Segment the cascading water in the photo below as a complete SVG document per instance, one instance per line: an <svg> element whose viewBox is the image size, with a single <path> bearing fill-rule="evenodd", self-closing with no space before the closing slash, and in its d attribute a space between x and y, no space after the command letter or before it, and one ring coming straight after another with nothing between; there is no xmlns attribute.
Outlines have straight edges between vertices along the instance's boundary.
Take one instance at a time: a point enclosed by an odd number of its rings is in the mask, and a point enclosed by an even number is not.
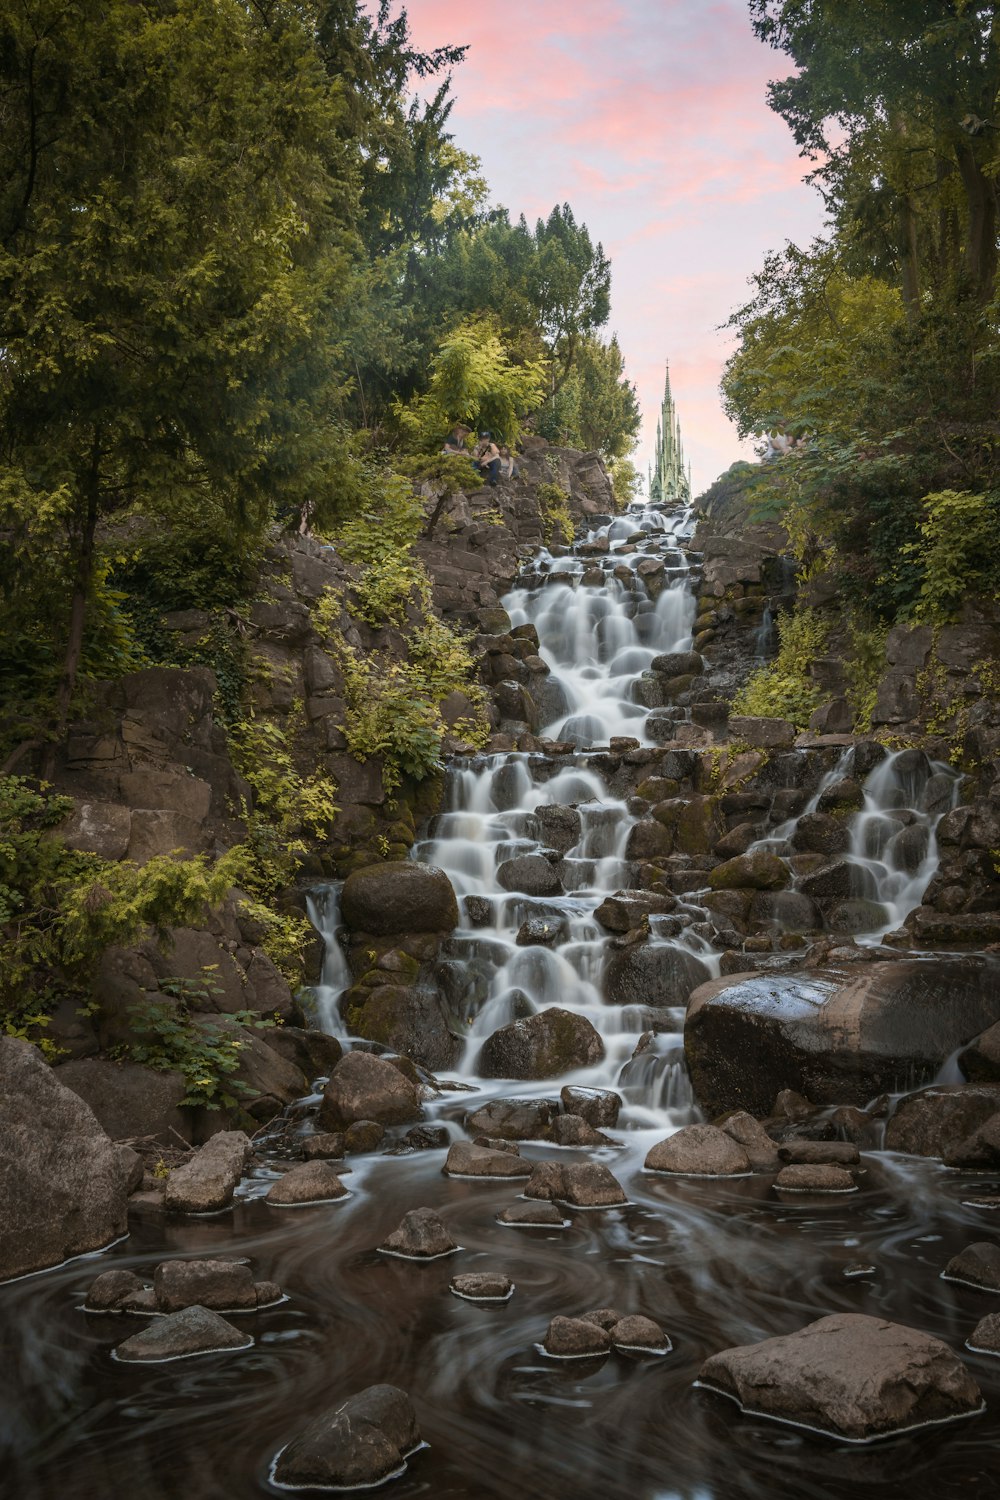
<svg viewBox="0 0 1000 1500"><path fill-rule="evenodd" d="M323 937L324 953L319 984L314 987L313 995L316 1017L320 1029L333 1036L342 1037L346 1035L339 1008L339 999L351 982L350 969L338 938L340 915L339 888L331 884L315 887L306 897L308 917L313 926Z"/></svg>

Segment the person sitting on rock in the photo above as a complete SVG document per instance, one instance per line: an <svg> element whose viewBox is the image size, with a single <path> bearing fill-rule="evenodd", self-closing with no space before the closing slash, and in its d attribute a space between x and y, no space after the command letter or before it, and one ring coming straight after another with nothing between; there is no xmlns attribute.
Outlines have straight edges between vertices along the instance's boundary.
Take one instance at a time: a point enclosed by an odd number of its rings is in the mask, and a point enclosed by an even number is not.
<svg viewBox="0 0 1000 1500"><path fill-rule="evenodd" d="M473 467L481 474L488 477L487 481L491 487L496 487L500 475L501 465L500 451L495 443L489 430L484 430L479 433L479 440L473 452Z"/></svg>
<svg viewBox="0 0 1000 1500"><path fill-rule="evenodd" d="M500 477L511 481L518 472L518 467L515 459L508 445L501 445L499 449L500 463Z"/></svg>
<svg viewBox="0 0 1000 1500"><path fill-rule="evenodd" d="M456 424L451 430L441 450L441 455L454 456L469 456L465 441L470 429L460 424Z"/></svg>

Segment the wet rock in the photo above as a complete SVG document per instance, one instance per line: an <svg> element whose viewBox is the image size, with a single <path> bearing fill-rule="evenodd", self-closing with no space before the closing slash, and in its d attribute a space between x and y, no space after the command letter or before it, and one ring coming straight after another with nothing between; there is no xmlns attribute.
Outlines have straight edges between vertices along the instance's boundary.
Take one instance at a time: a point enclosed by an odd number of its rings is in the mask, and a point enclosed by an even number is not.
<svg viewBox="0 0 1000 1500"><path fill-rule="evenodd" d="M253 1345L254 1339L235 1327L216 1312L200 1306L191 1306L157 1320L116 1347L114 1355L120 1362L158 1362L217 1352L247 1349Z"/></svg>
<svg viewBox="0 0 1000 1500"><path fill-rule="evenodd" d="M564 1164L552 1161L542 1161L534 1164L529 1178L524 1189L524 1198L551 1201L565 1198Z"/></svg>
<svg viewBox="0 0 1000 1500"><path fill-rule="evenodd" d="M886 1149L919 1156L940 1157L953 1153L1000 1111L1000 1084L971 1084L967 1085L937 1085L910 1095L901 1100L886 1127L885 1138Z"/></svg>
<svg viewBox="0 0 1000 1500"><path fill-rule="evenodd" d="M543 1079L595 1064L603 1059L604 1047L600 1035L586 1018L558 1007L552 1007L528 1018L517 1020L495 1032L485 1043L479 1057L478 1068L481 1075L488 1078Z"/></svg>
<svg viewBox="0 0 1000 1500"><path fill-rule="evenodd" d="M106 1271L91 1284L84 1305L88 1312L121 1312L130 1298L146 1289L141 1278L133 1272L124 1269Z"/></svg>
<svg viewBox="0 0 1000 1500"><path fill-rule="evenodd" d="M784 750L793 747L796 731L794 725L782 719L739 716L731 716L729 722L729 731L731 738L754 748Z"/></svg>
<svg viewBox="0 0 1000 1500"><path fill-rule="evenodd" d="M754 1171L776 1171L778 1167L778 1152L775 1144L759 1122L744 1111L736 1111L716 1122L717 1126L743 1149Z"/></svg>
<svg viewBox="0 0 1000 1500"><path fill-rule="evenodd" d="M3 1201L3 1230L0 1239L0 1280L15 1277L103 1246L126 1231L127 1219L126 1177L120 1155L82 1098L58 1082L57 1076L31 1044L0 1035L0 1178Z"/></svg>
<svg viewBox="0 0 1000 1500"><path fill-rule="evenodd" d="M699 987L689 1001L685 1026L685 1052L695 1094L703 1109L713 1115L740 1108L758 1117L767 1116L772 1098L782 1089L800 1090L817 1104L864 1104L878 1093L897 1089L901 1078L932 1078L950 1055L1000 1013L1000 975L977 958L959 959L877 961L719 979Z"/></svg>
<svg viewBox="0 0 1000 1500"><path fill-rule="evenodd" d="M636 862L655 860L672 852L674 845L674 837L671 831L653 818L640 818L629 831L625 849L625 860Z"/></svg>
<svg viewBox="0 0 1000 1500"><path fill-rule="evenodd" d="M653 1146L646 1156L644 1165L647 1170L677 1174L721 1177L743 1175L751 1170L748 1154L738 1143L723 1131L711 1125L690 1125Z"/></svg>
<svg viewBox="0 0 1000 1500"><path fill-rule="evenodd" d="M627 1196L621 1185L610 1171L600 1163L569 1163L562 1168L561 1190L558 1196L572 1206L583 1208L612 1207L627 1203Z"/></svg>
<svg viewBox="0 0 1000 1500"><path fill-rule="evenodd" d="M406 1457L421 1445L413 1406L407 1394L394 1386L374 1386L327 1410L281 1451L274 1466L274 1482L292 1489L354 1490L371 1488L404 1471Z"/></svg>
<svg viewBox="0 0 1000 1500"><path fill-rule="evenodd" d="M450 1136L448 1130L442 1126L416 1126L407 1131L402 1139L408 1148L415 1150L433 1150L447 1148L450 1142Z"/></svg>
<svg viewBox="0 0 1000 1500"><path fill-rule="evenodd" d="M966 1341L966 1347L974 1352L1000 1355L1000 1314L994 1313L982 1318Z"/></svg>
<svg viewBox="0 0 1000 1500"><path fill-rule="evenodd" d="M302 1143L301 1149L303 1157L308 1161L317 1160L338 1160L343 1158L345 1153L345 1135L341 1132L324 1132L306 1138Z"/></svg>
<svg viewBox="0 0 1000 1500"><path fill-rule="evenodd" d="M510 1278L499 1273L468 1273L454 1277L449 1287L456 1296L475 1302L507 1302L514 1291L514 1285Z"/></svg>
<svg viewBox="0 0 1000 1500"><path fill-rule="evenodd" d="M605 997L611 1004L624 1005L678 1006L685 1004L692 992L707 979L707 967L685 949L669 944L647 942L637 944L613 956L605 972Z"/></svg>
<svg viewBox="0 0 1000 1500"><path fill-rule="evenodd" d="M544 844L562 854L569 852L580 840L581 832L581 816L576 808L551 804L544 804L536 808L534 815L538 823L541 839Z"/></svg>
<svg viewBox="0 0 1000 1500"><path fill-rule="evenodd" d="M583 1358L606 1354L611 1350L612 1340L609 1331L586 1319L557 1316L551 1320L543 1342L545 1352L555 1358Z"/></svg>
<svg viewBox="0 0 1000 1500"><path fill-rule="evenodd" d="M814 812L800 816L791 839L792 847L799 851L813 852L829 856L846 853L850 846L850 831L844 820L827 813Z"/></svg>
<svg viewBox="0 0 1000 1500"><path fill-rule="evenodd" d="M479 1135L474 1137L473 1144L479 1147L495 1151L505 1152L514 1156L519 1156L519 1146L513 1142L502 1138Z"/></svg>
<svg viewBox="0 0 1000 1500"><path fill-rule="evenodd" d="M704 669L703 657L697 652L674 652L655 656L650 663L650 670L660 675L670 678L685 675L700 675Z"/></svg>
<svg viewBox="0 0 1000 1500"><path fill-rule="evenodd" d="M992 1291L1000 1291L1000 1246L992 1242L975 1242L964 1248L960 1253L949 1260L941 1274L943 1279L961 1282Z"/></svg>
<svg viewBox="0 0 1000 1500"><path fill-rule="evenodd" d="M621 1097L613 1091L566 1084L561 1091L560 1098L565 1111L579 1116L596 1128L612 1128L616 1125L622 1102Z"/></svg>
<svg viewBox="0 0 1000 1500"><path fill-rule="evenodd" d="M958 1144L949 1147L943 1154L944 1163L951 1167L974 1170L992 1168L1000 1164L1000 1113L992 1116Z"/></svg>
<svg viewBox="0 0 1000 1500"><path fill-rule="evenodd" d="M392 1063L364 1051L352 1051L344 1056L325 1085L319 1115L320 1126L328 1130L341 1130L359 1121L374 1121L382 1125L404 1124L417 1120L422 1112L416 1088Z"/></svg>
<svg viewBox="0 0 1000 1500"><path fill-rule="evenodd" d="M799 891L817 901L830 900L844 901L849 898L872 900L878 895L873 877L866 868L847 860L836 860L811 873L802 876L799 882Z"/></svg>
<svg viewBox="0 0 1000 1500"><path fill-rule="evenodd" d="M566 936L565 921L535 916L527 919L521 924L515 940L518 947L535 946L553 947Z"/></svg>
<svg viewBox="0 0 1000 1500"><path fill-rule="evenodd" d="M447 1069L454 1066L462 1050L462 1042L451 1031L440 993L431 983L421 983L416 985L383 984L366 991L359 986L349 991L344 1003L345 1017L351 1032L402 1054L428 1069Z"/></svg>
<svg viewBox="0 0 1000 1500"><path fill-rule="evenodd" d="M707 883L713 890L734 889L777 890L789 885L791 877L788 868L778 857L763 848L724 861L708 873Z"/></svg>
<svg viewBox="0 0 1000 1500"><path fill-rule="evenodd" d="M505 1225L520 1227L566 1228L568 1223L563 1213L552 1201L526 1201L514 1204L503 1210L498 1217L498 1222Z"/></svg>
<svg viewBox="0 0 1000 1500"><path fill-rule="evenodd" d="M154 1273L154 1292L159 1310L172 1313L196 1304L217 1311L253 1310L257 1304L257 1292L251 1268L247 1262L235 1260L170 1260L158 1265Z"/></svg>
<svg viewBox="0 0 1000 1500"><path fill-rule="evenodd" d="M386 1253L406 1258L421 1259L431 1259L454 1253L458 1248L438 1214L430 1208L418 1208L405 1214L399 1225L379 1248Z"/></svg>
<svg viewBox="0 0 1000 1500"><path fill-rule="evenodd" d="M217 1133L191 1158L181 1166L173 1169L167 1179L164 1196L164 1206L168 1211L193 1213L215 1212L226 1207L232 1202L234 1190L241 1179L250 1148L249 1138L241 1130Z"/></svg>
<svg viewBox="0 0 1000 1500"><path fill-rule="evenodd" d="M474 927L480 927L492 925L495 919L493 903L490 898L474 895L464 896L463 901L466 917L470 925Z"/></svg>
<svg viewBox="0 0 1000 1500"><path fill-rule="evenodd" d="M527 1178L531 1176L532 1165L511 1152L483 1147L468 1141L457 1141L450 1146L443 1170L446 1175L469 1177L504 1178Z"/></svg>
<svg viewBox="0 0 1000 1500"><path fill-rule="evenodd" d="M556 867L541 854L525 854L504 862L498 868L496 874L497 883L505 890L540 897L562 894L562 886Z"/></svg>
<svg viewBox="0 0 1000 1500"><path fill-rule="evenodd" d="M285 1295L281 1287L277 1283L269 1281L256 1282L256 1305L259 1310L266 1309L283 1301Z"/></svg>
<svg viewBox="0 0 1000 1500"><path fill-rule="evenodd" d="M502 1098L488 1102L466 1116L465 1125L470 1132L514 1141L543 1139L547 1136L549 1128L559 1109L558 1101L553 1098Z"/></svg>
<svg viewBox="0 0 1000 1500"><path fill-rule="evenodd" d="M621 1321L622 1314L616 1309L608 1307L602 1307L590 1311L582 1315L583 1319L593 1323L609 1332Z"/></svg>
<svg viewBox="0 0 1000 1500"><path fill-rule="evenodd" d="M609 1144L609 1138L597 1130L581 1117L570 1114L561 1114L554 1119L550 1128L549 1137L554 1144L564 1147L591 1147Z"/></svg>
<svg viewBox="0 0 1000 1500"><path fill-rule="evenodd" d="M594 918L605 930L622 934L640 927L650 915L667 915L676 908L676 899L671 896L661 896L642 892L634 894L620 893L606 898L594 911Z"/></svg>
<svg viewBox="0 0 1000 1500"><path fill-rule="evenodd" d="M450 882L444 871L412 861L396 861L367 866L352 872L345 881L341 897L341 909L344 921L352 930L377 935L449 932L459 924L458 902Z"/></svg>
<svg viewBox="0 0 1000 1500"><path fill-rule="evenodd" d="M368 1119L360 1119L349 1125L344 1133L345 1150L349 1154L368 1154L377 1150L385 1138L385 1127L380 1122Z"/></svg>
<svg viewBox="0 0 1000 1500"><path fill-rule="evenodd" d="M188 1088L183 1075L177 1072L160 1072L136 1063L112 1061L106 1058L86 1057L60 1064L55 1070L55 1077L89 1106L101 1127L115 1140L153 1134L164 1143L177 1144L178 1136L187 1141L192 1140L192 1112L180 1107ZM129 998L133 1004L142 997L139 992Z"/></svg>
<svg viewBox="0 0 1000 1500"><path fill-rule="evenodd" d="M785 1163L814 1165L833 1164L844 1166L857 1165L860 1161L860 1154L857 1146L850 1142L832 1140L828 1141L788 1140L777 1147L778 1155Z"/></svg>
<svg viewBox="0 0 1000 1500"><path fill-rule="evenodd" d="M763 831L761 823L746 822L737 825L714 843L714 852L723 860L745 854L760 837Z"/></svg>
<svg viewBox="0 0 1000 1500"><path fill-rule="evenodd" d="M983 1032L966 1048L959 1054L958 1061L961 1070L971 1082L1000 1082L1000 1021Z"/></svg>
<svg viewBox="0 0 1000 1500"><path fill-rule="evenodd" d="M662 1328L653 1320L641 1315L630 1315L616 1322L611 1329L612 1344L616 1349L665 1353L671 1348L670 1341Z"/></svg>
<svg viewBox="0 0 1000 1500"><path fill-rule="evenodd" d="M329 1161L315 1160L294 1167L273 1184L266 1196L266 1200L270 1205L285 1206L302 1206L334 1200L348 1196L348 1191L335 1167Z"/></svg>
<svg viewBox="0 0 1000 1500"><path fill-rule="evenodd" d="M852 778L842 778L830 784L819 796L818 808L821 813L836 809L842 812L855 811L862 809L864 805L864 791L860 784Z"/></svg>
<svg viewBox="0 0 1000 1500"><path fill-rule="evenodd" d="M876 1318L855 1314L837 1314L816 1321L796 1333L726 1350L709 1358L701 1368L698 1383L733 1397L745 1411L817 1429L856 1442L924 1424L980 1411L983 1397L971 1375L948 1347L928 1334Z"/></svg>
<svg viewBox="0 0 1000 1500"><path fill-rule="evenodd" d="M816 1164L801 1163L784 1166L778 1173L774 1184L777 1189L794 1192L818 1193L829 1192L850 1192L856 1190L856 1184L852 1175L845 1167L833 1164Z"/></svg>

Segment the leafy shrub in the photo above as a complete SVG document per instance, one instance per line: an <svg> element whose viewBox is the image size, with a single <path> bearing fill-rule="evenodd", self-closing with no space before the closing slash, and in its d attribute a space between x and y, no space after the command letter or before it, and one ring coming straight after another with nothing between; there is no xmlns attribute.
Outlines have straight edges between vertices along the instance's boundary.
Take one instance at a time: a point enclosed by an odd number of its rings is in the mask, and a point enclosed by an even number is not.
<svg viewBox="0 0 1000 1500"><path fill-rule="evenodd" d="M801 728L805 727L811 714L821 701L822 693L807 676L807 670L816 656L823 653L828 632L826 623L815 610L802 609L793 614L781 615L778 620L779 650L775 660L755 672L733 700L733 712L741 715L785 718Z"/></svg>
<svg viewBox="0 0 1000 1500"><path fill-rule="evenodd" d="M190 1014L191 1004L208 1001L214 988L207 974L203 983L185 979L161 981L161 990L174 997L173 1001L145 1001L129 1008L135 1036L116 1050L120 1055L159 1071L179 1071L184 1077L186 1089L181 1105L212 1109L237 1107L239 1098L253 1093L249 1086L233 1076L241 1065L244 1042L239 1030L272 1028L275 1022L245 1010L216 1020L195 1020Z"/></svg>
<svg viewBox="0 0 1000 1500"><path fill-rule="evenodd" d="M573 543L575 532L574 522L568 508L569 494L557 483L544 483L537 487L537 497L543 524L543 539L546 546L558 543L569 545Z"/></svg>
<svg viewBox="0 0 1000 1500"><path fill-rule="evenodd" d="M904 554L915 556L921 565L922 579L913 615L919 621L942 623L954 618L970 593L995 591L1000 579L1000 495L944 490L925 495L922 502L923 517L919 525L920 541L903 546Z"/></svg>

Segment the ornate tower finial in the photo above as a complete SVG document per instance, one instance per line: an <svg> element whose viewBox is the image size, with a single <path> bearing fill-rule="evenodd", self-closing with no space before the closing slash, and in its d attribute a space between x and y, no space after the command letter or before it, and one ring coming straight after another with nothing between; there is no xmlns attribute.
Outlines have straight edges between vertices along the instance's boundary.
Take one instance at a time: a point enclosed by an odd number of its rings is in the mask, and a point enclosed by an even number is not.
<svg viewBox="0 0 1000 1500"><path fill-rule="evenodd" d="M690 500L691 492L690 466L685 466L679 419L671 391L669 365L667 360L666 365L663 403L657 424L655 456L650 480L649 493L651 501L676 501L683 504Z"/></svg>

